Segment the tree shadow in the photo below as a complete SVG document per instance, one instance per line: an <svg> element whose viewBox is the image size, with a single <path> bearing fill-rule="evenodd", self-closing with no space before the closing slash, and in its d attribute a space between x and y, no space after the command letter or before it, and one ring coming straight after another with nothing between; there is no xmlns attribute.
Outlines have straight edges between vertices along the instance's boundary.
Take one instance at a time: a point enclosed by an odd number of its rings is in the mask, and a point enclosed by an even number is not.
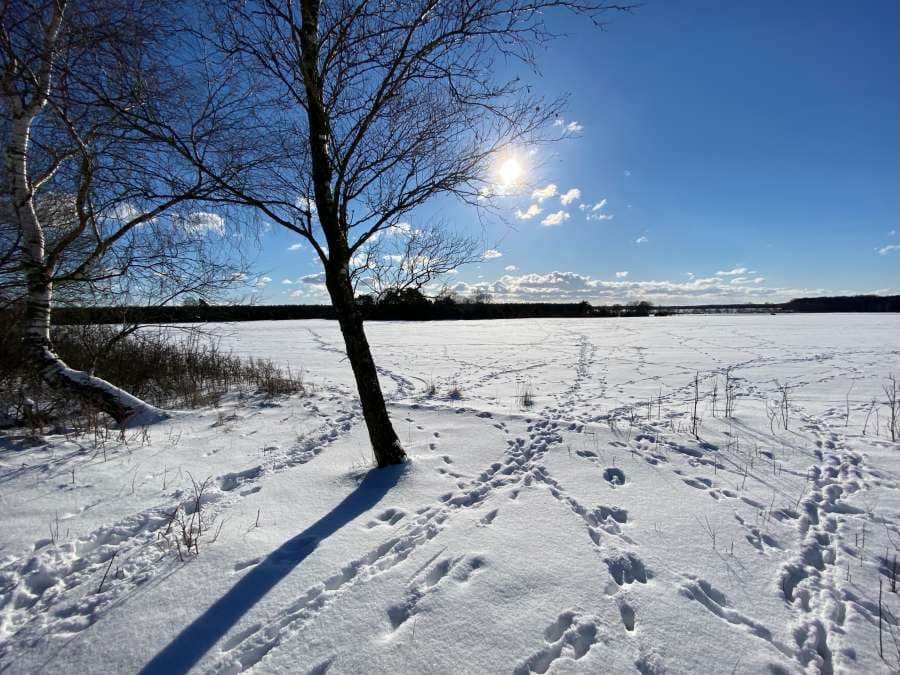
<svg viewBox="0 0 900 675"><path fill-rule="evenodd" d="M298 566L317 548L318 544L363 513L374 507L399 480L407 468L404 464L368 472L355 490L327 514L272 552L186 628L170 643L153 657L140 671L141 675L174 675L185 673L256 604L286 576Z"/></svg>

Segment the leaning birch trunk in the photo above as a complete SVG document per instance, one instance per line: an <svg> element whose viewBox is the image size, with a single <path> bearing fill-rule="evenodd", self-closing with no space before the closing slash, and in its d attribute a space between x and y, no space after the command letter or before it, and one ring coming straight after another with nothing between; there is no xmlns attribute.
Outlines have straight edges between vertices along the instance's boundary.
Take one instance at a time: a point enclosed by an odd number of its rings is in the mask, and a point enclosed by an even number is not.
<svg viewBox="0 0 900 675"><path fill-rule="evenodd" d="M394 430L389 417L369 344L364 331L362 317L356 305L347 264L329 264L326 274L326 285L338 318L349 361L353 371L370 440L378 468L401 463L406 459L406 455Z"/></svg>
<svg viewBox="0 0 900 675"><path fill-rule="evenodd" d="M44 382L52 388L70 395L75 399L94 406L107 413L120 424L147 424L166 418L166 413L125 392L104 380L70 368L53 352L50 331L53 284L52 271L46 260L44 231L34 207L34 195L29 182L27 167L27 155L31 125L37 114L46 102L46 98L27 107L20 106L15 111L5 155L14 218L21 234L21 262L26 284L24 350L29 361Z"/></svg>

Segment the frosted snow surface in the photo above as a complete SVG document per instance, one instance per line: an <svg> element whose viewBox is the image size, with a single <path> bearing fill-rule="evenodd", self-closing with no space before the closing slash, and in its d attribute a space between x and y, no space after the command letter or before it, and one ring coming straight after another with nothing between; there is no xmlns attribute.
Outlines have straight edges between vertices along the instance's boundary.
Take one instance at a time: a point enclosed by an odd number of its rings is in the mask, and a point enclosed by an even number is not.
<svg viewBox="0 0 900 675"><path fill-rule="evenodd" d="M270 401L230 395L219 408L185 413L125 437L0 436L0 671L7 673L712 673L889 672L898 666L896 615L900 615L900 596L891 590L891 564L900 544L900 444L890 441L884 386L891 371L900 377L900 317L867 315L753 316L367 324L396 429L413 461L399 469L371 471L366 436L336 324L324 321L262 322L214 326L228 348L302 369L309 394ZM207 479L198 554L177 555L172 515L181 503L192 511L191 482ZM727 367L733 367L734 415L724 417ZM698 378L697 435L691 433L695 374ZM882 658L879 645L879 579L882 584ZM787 385L786 430L778 384Z"/></svg>

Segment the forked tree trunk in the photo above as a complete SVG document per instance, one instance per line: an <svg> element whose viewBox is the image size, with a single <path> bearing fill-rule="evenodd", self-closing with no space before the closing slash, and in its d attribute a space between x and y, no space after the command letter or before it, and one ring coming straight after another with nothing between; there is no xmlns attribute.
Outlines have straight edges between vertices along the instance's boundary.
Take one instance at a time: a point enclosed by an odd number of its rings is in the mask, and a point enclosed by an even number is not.
<svg viewBox="0 0 900 675"><path fill-rule="evenodd" d="M329 266L326 276L326 284L337 315L350 364L353 371L370 440L378 468L401 463L407 458L390 420L369 345L364 331L362 317L355 303L352 285L346 264Z"/></svg>

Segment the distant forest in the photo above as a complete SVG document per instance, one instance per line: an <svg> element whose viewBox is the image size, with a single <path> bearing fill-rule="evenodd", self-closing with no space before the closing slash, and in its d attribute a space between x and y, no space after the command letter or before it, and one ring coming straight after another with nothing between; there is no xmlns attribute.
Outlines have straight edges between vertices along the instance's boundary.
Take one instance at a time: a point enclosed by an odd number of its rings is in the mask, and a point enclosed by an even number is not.
<svg viewBox="0 0 900 675"><path fill-rule="evenodd" d="M779 304L661 305L643 301L628 304L592 305L586 301L578 303L496 303L488 301L457 301L447 298L431 300L417 293L393 295L380 303L364 296L357 301L365 320L399 320L403 321L538 318L668 316L680 314L878 312L900 312L900 296L861 295L857 296L802 298ZM334 309L329 305L213 305L202 303L178 306L144 307L77 307L59 308L55 317L56 324L112 323L173 323L316 319L335 319Z"/></svg>

